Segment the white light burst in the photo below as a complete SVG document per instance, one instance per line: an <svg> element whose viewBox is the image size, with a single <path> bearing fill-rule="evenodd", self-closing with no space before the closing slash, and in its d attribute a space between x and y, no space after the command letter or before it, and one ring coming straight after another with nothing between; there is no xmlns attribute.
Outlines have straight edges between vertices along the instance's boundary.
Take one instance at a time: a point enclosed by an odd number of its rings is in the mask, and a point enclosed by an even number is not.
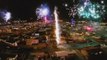
<svg viewBox="0 0 107 60"><path fill-rule="evenodd" d="M50 11L49 10L49 6L48 8L47 4L43 4L38 8L36 10L36 14L38 19L44 18L44 17L48 16Z"/></svg>
<svg viewBox="0 0 107 60"><path fill-rule="evenodd" d="M7 22L10 18L11 20L11 13L5 10L1 10L0 13L0 17Z"/></svg>
<svg viewBox="0 0 107 60"><path fill-rule="evenodd" d="M3 17L6 22L11 18L11 13L10 12L6 12L4 17Z"/></svg>

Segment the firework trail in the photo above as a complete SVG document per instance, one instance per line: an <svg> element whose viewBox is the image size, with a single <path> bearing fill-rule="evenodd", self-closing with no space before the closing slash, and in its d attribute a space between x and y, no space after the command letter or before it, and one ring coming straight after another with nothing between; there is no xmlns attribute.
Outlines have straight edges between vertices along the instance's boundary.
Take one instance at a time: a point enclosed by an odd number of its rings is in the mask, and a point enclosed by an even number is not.
<svg viewBox="0 0 107 60"><path fill-rule="evenodd" d="M55 21L55 25L56 31L55 29L56 40L57 44L60 44L60 27L58 21L58 16L57 12L57 8L56 6L54 11Z"/></svg>

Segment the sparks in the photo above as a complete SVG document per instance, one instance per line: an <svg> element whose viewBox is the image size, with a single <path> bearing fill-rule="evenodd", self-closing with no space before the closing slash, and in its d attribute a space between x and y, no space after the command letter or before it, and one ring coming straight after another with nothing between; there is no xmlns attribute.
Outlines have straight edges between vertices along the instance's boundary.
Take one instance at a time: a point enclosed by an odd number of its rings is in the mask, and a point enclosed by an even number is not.
<svg viewBox="0 0 107 60"><path fill-rule="evenodd" d="M91 18L91 20L94 19L92 20L97 20L101 18L104 14L104 12L105 6L97 3L91 3L90 0L86 1L85 0L84 4L80 4L78 8L77 7L78 16L84 18L86 18L90 20Z"/></svg>

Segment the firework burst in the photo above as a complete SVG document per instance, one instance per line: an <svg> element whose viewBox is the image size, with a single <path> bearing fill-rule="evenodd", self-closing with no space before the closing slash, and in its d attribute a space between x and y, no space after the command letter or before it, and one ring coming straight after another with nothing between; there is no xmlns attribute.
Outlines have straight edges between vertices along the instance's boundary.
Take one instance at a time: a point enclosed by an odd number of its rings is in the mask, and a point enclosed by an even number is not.
<svg viewBox="0 0 107 60"><path fill-rule="evenodd" d="M0 11L0 17L7 22L10 18L11 20L11 13L5 10L1 10L3 11Z"/></svg>
<svg viewBox="0 0 107 60"><path fill-rule="evenodd" d="M97 20L101 18L104 14L106 12L105 9L105 5L96 3L92 3L88 0L87 0L83 3L85 4L80 4L77 9L78 15L80 17L85 18L91 20L89 19Z"/></svg>
<svg viewBox="0 0 107 60"><path fill-rule="evenodd" d="M43 4L38 8L36 10L36 14L38 19L46 18L49 14L50 12L49 8L47 4Z"/></svg>

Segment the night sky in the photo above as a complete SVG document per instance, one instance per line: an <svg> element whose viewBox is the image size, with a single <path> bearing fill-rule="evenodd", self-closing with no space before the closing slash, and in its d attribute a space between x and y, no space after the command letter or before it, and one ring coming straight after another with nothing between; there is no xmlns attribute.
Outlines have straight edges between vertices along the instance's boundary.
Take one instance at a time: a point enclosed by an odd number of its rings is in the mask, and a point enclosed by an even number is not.
<svg viewBox="0 0 107 60"><path fill-rule="evenodd" d="M58 3L59 5L60 2L52 0L0 0L0 9L3 10L7 10L11 12L12 14L13 19L20 19L18 18L23 19L36 18L36 16L35 12L36 8L40 6L42 4L48 3L46 4L50 5L48 6L52 8L49 8L52 10L56 3L57 4Z"/></svg>
<svg viewBox="0 0 107 60"><path fill-rule="evenodd" d="M72 6L74 3L72 1L74 0L0 0L0 10L4 9L11 12L12 14L12 19L28 19L32 18L36 19L36 16L35 11L37 7L44 3L47 3L49 6L52 12L54 8L54 6L58 6L58 9L59 7L61 17L66 18L68 18L67 13L66 11L65 13L65 8L63 7L63 3L67 2L68 3ZM97 1L99 0L95 0L93 1ZM77 2L79 1L77 0L76 0Z"/></svg>

